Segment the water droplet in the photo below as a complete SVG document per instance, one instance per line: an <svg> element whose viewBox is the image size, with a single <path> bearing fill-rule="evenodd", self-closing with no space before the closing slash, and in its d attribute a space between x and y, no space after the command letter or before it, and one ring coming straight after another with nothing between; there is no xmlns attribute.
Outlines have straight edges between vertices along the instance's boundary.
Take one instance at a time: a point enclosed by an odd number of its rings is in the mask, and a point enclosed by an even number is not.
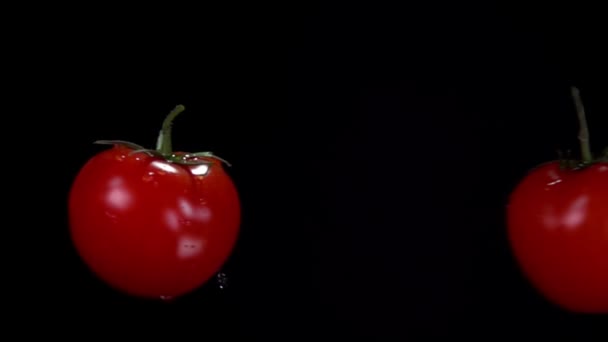
<svg viewBox="0 0 608 342"><path fill-rule="evenodd" d="M226 274L227 273L221 272L216 275L217 284L219 289L225 289L228 283L228 278Z"/></svg>
<svg viewBox="0 0 608 342"><path fill-rule="evenodd" d="M194 237L190 237L186 236L181 238L178 242L179 244L176 251L177 255L180 259L188 259L196 256L203 252L205 247L205 241Z"/></svg>
<svg viewBox="0 0 608 342"><path fill-rule="evenodd" d="M187 226L188 227L192 225L192 221L190 220L185 219L181 218L180 217L179 222L180 224L184 226Z"/></svg>
<svg viewBox="0 0 608 342"><path fill-rule="evenodd" d="M161 295L160 298L163 302L168 303L173 301L174 299L174 297L172 296L167 296Z"/></svg>
<svg viewBox="0 0 608 342"><path fill-rule="evenodd" d="M118 222L118 217L117 215L113 213L108 210L107 210L104 212L106 216L107 217L113 222L116 223Z"/></svg>

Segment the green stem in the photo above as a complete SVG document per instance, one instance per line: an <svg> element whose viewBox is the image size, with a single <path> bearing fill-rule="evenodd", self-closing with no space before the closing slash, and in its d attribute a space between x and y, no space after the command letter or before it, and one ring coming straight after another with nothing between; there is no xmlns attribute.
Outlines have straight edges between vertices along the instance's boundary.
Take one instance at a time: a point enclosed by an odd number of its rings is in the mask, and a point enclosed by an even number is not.
<svg viewBox="0 0 608 342"><path fill-rule="evenodd" d="M589 136L589 132L584 106L581 98L579 89L575 87L571 87L571 93L575 104L579 122L580 128L579 135L578 137L580 142L582 162L585 164L590 163L594 160L592 155Z"/></svg>
<svg viewBox="0 0 608 342"><path fill-rule="evenodd" d="M173 152L172 147L172 125L173 121L177 116L179 114L185 110L185 107L182 105L177 105L168 115L163 122L161 130L159 134L156 147L157 151L166 156L171 154Z"/></svg>

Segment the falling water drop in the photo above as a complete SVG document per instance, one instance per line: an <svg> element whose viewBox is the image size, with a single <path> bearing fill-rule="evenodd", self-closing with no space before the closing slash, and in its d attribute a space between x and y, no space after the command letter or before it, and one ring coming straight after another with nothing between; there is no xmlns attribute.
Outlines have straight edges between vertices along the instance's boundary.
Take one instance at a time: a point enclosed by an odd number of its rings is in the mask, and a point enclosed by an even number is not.
<svg viewBox="0 0 608 342"><path fill-rule="evenodd" d="M221 272L216 275L217 283L218 288L223 290L224 289L226 288L228 282L228 278L226 274L227 273Z"/></svg>

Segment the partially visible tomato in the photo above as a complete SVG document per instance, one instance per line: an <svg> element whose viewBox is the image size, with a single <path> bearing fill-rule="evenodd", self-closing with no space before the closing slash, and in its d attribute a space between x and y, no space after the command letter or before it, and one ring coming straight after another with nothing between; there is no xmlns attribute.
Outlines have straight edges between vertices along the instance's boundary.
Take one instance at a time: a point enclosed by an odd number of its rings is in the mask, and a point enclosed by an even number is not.
<svg viewBox="0 0 608 342"><path fill-rule="evenodd" d="M134 296L149 298L172 298L191 292L205 283L220 269L232 252L238 236L240 221L240 205L237 191L231 179L224 169L221 161L210 153L192 154L171 152L170 135L171 120L184 108L180 105L165 121L157 150L142 150L136 145L119 141L101 142L114 145L92 157L79 172L69 193L69 219L71 236L75 247L82 259L98 277L115 289Z"/></svg>
<svg viewBox="0 0 608 342"><path fill-rule="evenodd" d="M608 163L601 162L579 170L562 169L559 162L551 162L536 168L525 177L512 194L508 210L508 232L514 254L526 275L540 292L553 302L566 309L578 312L595 313L608 312Z"/></svg>
<svg viewBox="0 0 608 342"><path fill-rule="evenodd" d="M507 224L509 241L514 255L523 272L533 285L549 300L565 310L582 313L608 313L608 153L598 158L592 155L589 140L589 133L584 110L578 89L573 87L572 93L577 109L580 124L581 160L564 159L544 164L530 171L512 192L507 210Z"/></svg>

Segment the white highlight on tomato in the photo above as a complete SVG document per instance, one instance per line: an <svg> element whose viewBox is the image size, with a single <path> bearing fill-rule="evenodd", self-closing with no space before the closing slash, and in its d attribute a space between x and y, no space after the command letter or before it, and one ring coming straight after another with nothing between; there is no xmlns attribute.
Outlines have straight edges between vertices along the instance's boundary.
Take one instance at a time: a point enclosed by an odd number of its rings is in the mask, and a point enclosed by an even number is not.
<svg viewBox="0 0 608 342"><path fill-rule="evenodd" d="M209 171L209 166L205 164L202 164L192 167L190 170L193 175L201 176L202 175L206 175Z"/></svg>
<svg viewBox="0 0 608 342"><path fill-rule="evenodd" d="M178 206L180 210L182 215L187 219L202 222L208 222L211 217L211 212L209 208L205 206L198 205L189 201L185 198L178 198Z"/></svg>
<svg viewBox="0 0 608 342"><path fill-rule="evenodd" d="M182 214L186 217L188 217L192 216L193 210L191 203L186 199L182 197L178 199L178 206L180 209Z"/></svg>
<svg viewBox="0 0 608 342"><path fill-rule="evenodd" d="M154 167L166 172L171 173L178 173L178 171L174 166L158 161L154 161L150 164Z"/></svg>
<svg viewBox="0 0 608 342"><path fill-rule="evenodd" d="M175 210L169 209L165 211L164 216L164 222L166 223L170 230L177 232L179 229L179 225L180 225L178 213Z"/></svg>
<svg viewBox="0 0 608 342"><path fill-rule="evenodd" d="M583 195L573 201L568 208L563 218L563 223L567 229L574 229L581 225L584 221L587 215L587 209L589 201L589 196Z"/></svg>
<svg viewBox="0 0 608 342"><path fill-rule="evenodd" d="M115 209L121 210L125 210L129 208L133 201L132 195L125 187L124 180L120 177L114 177L109 181L108 186L109 188L106 194L106 201L109 206Z"/></svg>
<svg viewBox="0 0 608 342"><path fill-rule="evenodd" d="M582 195L569 204L565 212L561 217L556 212L554 207L546 207L543 216L544 225L551 229L562 227L569 230L573 230L583 224L587 216L589 197L585 195Z"/></svg>

